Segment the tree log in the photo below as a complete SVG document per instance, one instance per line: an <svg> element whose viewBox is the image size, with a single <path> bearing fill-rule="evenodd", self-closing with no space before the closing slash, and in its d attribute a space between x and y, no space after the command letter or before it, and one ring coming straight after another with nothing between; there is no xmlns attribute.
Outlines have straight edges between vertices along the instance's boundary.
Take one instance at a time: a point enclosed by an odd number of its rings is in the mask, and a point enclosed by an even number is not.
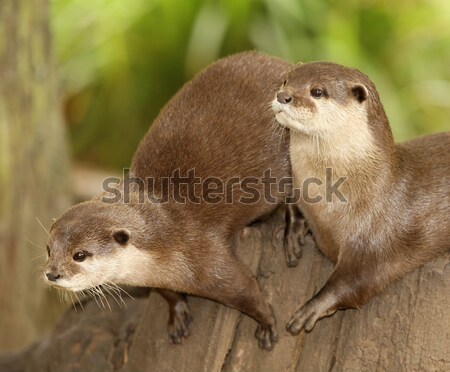
<svg viewBox="0 0 450 372"><path fill-rule="evenodd" d="M68 158L63 127L57 109L58 105L56 83L51 51L47 0L1 0L0 5L0 205L0 294L0 349L14 349L30 342L53 324L60 307L40 280L43 271L36 267L45 262L45 247L47 235L40 223L48 228L52 217L57 217L68 205L67 194Z"/></svg>

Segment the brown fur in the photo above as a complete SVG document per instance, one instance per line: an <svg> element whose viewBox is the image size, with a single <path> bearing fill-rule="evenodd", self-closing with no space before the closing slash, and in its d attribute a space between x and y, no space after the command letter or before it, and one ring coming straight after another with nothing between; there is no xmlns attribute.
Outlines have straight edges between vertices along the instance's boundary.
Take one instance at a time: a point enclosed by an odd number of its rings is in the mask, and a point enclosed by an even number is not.
<svg viewBox="0 0 450 372"><path fill-rule="evenodd" d="M271 190L276 197L274 204L261 200L254 204L232 203L175 203L171 197L167 203L137 203L139 195L133 195L131 203L106 204L96 200L74 206L51 227L50 254L47 267L67 276L83 275L95 277L97 271L112 272L103 280L123 284L159 287L211 298L248 314L260 323L257 335L261 347L271 349L276 338L275 319L269 305L264 300L256 280L248 268L239 262L229 244L234 234L256 219L272 212L284 199L286 194ZM251 177L261 178L265 170L271 169L273 178L289 177L288 137L277 137L271 110L268 105L277 88L276 83L292 66L282 60L256 53L242 53L222 60L210 66L183 87L164 108L139 146L134 156L130 173L134 177L153 177L156 186L150 189L155 196L162 196L161 179L171 176L177 168L184 174L195 167L195 175L204 178L213 176L226 180L232 177ZM112 238L113 230L125 228L130 232L129 242L123 247ZM81 263L72 261L73 253L81 248L94 254ZM291 237L288 242L292 260L296 260L301 253ZM236 199L246 194L238 188L234 187ZM195 193L202 196L205 191L196 185ZM170 304L175 305L173 296L165 292ZM292 213L288 220L294 221L296 216ZM89 273L83 268L92 265ZM262 185L258 183L258 190L262 191ZM124 256L121 252L131 252Z"/></svg>
<svg viewBox="0 0 450 372"><path fill-rule="evenodd" d="M399 144L394 144L389 123L374 84L359 71L330 63L310 63L299 66L287 75L287 81L280 91L284 93L273 104L277 120L291 129L290 153L296 187L309 177L323 178L327 168L332 168L336 177L347 176L341 190L348 202L344 203L336 199L311 204L302 200L300 206L312 230L319 248L337 264L331 276L319 293L296 312L287 325L289 331L296 335L303 327L310 331L317 320L342 308L358 308L382 291L389 283L402 277L450 248L450 133L435 134ZM311 88L320 87L326 94L319 98L311 97ZM324 187L317 187L316 192L324 192Z"/></svg>

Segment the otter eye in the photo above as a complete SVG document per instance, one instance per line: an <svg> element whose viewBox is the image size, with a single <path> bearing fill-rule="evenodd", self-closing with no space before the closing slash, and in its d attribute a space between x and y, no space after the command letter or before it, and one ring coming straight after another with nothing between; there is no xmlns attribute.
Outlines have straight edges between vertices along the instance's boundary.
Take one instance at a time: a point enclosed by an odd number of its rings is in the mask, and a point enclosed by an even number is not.
<svg viewBox="0 0 450 372"><path fill-rule="evenodd" d="M287 83L287 80L284 80L283 85L284 87Z"/></svg>
<svg viewBox="0 0 450 372"><path fill-rule="evenodd" d="M315 98L319 98L325 95L325 91L320 88L312 88L310 92L311 96Z"/></svg>
<svg viewBox="0 0 450 372"><path fill-rule="evenodd" d="M48 257L50 257L50 250L48 244L46 248L47 250Z"/></svg>
<svg viewBox="0 0 450 372"><path fill-rule="evenodd" d="M88 255L84 252L78 252L74 254L73 259L77 262L81 262L85 260L87 256Z"/></svg>

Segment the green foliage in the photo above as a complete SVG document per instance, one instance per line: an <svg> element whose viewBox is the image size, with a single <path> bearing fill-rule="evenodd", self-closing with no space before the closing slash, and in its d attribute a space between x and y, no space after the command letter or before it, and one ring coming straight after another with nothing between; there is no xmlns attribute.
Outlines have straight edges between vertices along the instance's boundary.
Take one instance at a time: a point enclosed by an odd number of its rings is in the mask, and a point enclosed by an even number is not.
<svg viewBox="0 0 450 372"><path fill-rule="evenodd" d="M450 129L448 121L450 110L450 2L442 0L406 0L394 2L369 0L353 1L310 0L103 0L53 0L53 26L60 70L65 117L69 125L76 158L108 166L121 167L127 166L138 143L165 102L196 72L219 57L242 50L257 49L292 61L329 60L358 68L371 77L378 87L397 140L404 140L420 134Z"/></svg>

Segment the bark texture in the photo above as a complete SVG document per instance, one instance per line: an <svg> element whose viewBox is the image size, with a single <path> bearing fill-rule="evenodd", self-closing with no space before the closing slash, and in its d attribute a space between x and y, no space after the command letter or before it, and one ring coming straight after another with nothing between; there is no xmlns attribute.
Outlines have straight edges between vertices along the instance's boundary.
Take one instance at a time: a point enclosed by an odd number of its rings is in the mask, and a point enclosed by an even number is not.
<svg viewBox="0 0 450 372"><path fill-rule="evenodd" d="M67 206L67 155L62 123L57 110L56 82L52 61L47 0L1 0L0 5L0 294L0 349L13 349L28 343L52 323L58 308L41 281L42 270L37 268L45 262L45 249L46 233L37 220L48 228L52 217L57 217Z"/></svg>
<svg viewBox="0 0 450 372"><path fill-rule="evenodd" d="M322 286L331 272L333 266L314 247L309 239L299 265L294 268L286 268L282 247L283 219L279 214L261 226L247 228L237 240L238 255L255 270L267 299L272 303L277 316L280 339L272 352L259 350L254 334L257 325L254 320L220 304L203 299L190 297L189 302L194 319L191 325L192 335L181 345L169 346L166 330L168 315L167 305L158 294L152 292L148 299L126 299L127 307L120 308L111 300L112 312L99 310L94 301L84 304L85 312L69 310L51 334L22 353L0 358L0 371L159 371L396 371L450 371L450 254L443 256L395 284L360 310L345 310L318 322L311 332L292 337L283 328L292 313Z"/></svg>

